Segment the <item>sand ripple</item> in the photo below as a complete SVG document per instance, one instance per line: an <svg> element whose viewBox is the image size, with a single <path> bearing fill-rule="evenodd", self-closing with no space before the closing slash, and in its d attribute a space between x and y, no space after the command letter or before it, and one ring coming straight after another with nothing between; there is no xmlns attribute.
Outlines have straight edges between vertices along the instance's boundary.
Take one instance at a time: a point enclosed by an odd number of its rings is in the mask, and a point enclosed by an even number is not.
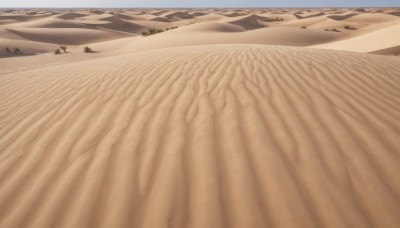
<svg viewBox="0 0 400 228"><path fill-rule="evenodd" d="M400 227L400 76L400 62L397 58L324 50L254 45L215 45L166 49L78 62L0 75L0 227L8 228L19 227L200 227L239 227L305 227L362 227L393 228Z"/></svg>

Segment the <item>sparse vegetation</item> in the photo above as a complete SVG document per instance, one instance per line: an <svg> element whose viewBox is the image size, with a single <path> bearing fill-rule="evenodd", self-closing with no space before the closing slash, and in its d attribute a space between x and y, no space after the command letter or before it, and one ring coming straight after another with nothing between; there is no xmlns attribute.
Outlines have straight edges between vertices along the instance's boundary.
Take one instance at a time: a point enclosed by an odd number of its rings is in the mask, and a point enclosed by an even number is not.
<svg viewBox="0 0 400 228"><path fill-rule="evenodd" d="M161 29L149 28L148 31L143 31L142 34L144 36L148 36L153 35L158 33L162 33L162 32L178 28L177 26L172 26L174 27L169 27L164 30L165 29Z"/></svg>
<svg viewBox="0 0 400 228"><path fill-rule="evenodd" d="M55 55L63 54L62 53L63 50L63 53L69 53L67 50L67 46L65 45L60 44L60 45L54 52Z"/></svg>
<svg viewBox="0 0 400 228"><path fill-rule="evenodd" d="M84 46L84 53L93 53L94 52L90 47L86 46Z"/></svg>
<svg viewBox="0 0 400 228"><path fill-rule="evenodd" d="M348 30L356 30L358 29L354 27L349 25L345 25L344 28Z"/></svg>
<svg viewBox="0 0 400 228"><path fill-rule="evenodd" d="M25 53L19 48L15 48L13 51L12 48L7 47L4 49L7 54L10 55L25 55L23 56L30 55L34 55L34 53Z"/></svg>
<svg viewBox="0 0 400 228"><path fill-rule="evenodd" d="M307 27L305 26L301 26L302 29L307 29Z"/></svg>
<svg viewBox="0 0 400 228"><path fill-rule="evenodd" d="M331 28L333 29L325 29L325 31L336 32L341 32L341 31L335 28Z"/></svg>
<svg viewBox="0 0 400 228"><path fill-rule="evenodd" d="M23 54L23 53L19 48L15 48L14 52L13 53L18 55L19 54Z"/></svg>
<svg viewBox="0 0 400 228"><path fill-rule="evenodd" d="M153 28L151 28L148 30L150 35L154 35L154 34L158 33L158 30Z"/></svg>
<svg viewBox="0 0 400 228"><path fill-rule="evenodd" d="M12 52L7 46L6 49L5 49L8 54L12 54Z"/></svg>
<svg viewBox="0 0 400 228"><path fill-rule="evenodd" d="M68 53L67 50L67 46L65 45L60 45L60 49L64 51L64 53Z"/></svg>

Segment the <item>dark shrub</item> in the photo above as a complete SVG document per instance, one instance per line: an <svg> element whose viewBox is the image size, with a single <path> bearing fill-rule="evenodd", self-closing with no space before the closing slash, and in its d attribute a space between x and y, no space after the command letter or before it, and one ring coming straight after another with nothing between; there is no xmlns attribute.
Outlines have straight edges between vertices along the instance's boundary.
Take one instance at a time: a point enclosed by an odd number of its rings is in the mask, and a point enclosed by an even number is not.
<svg viewBox="0 0 400 228"><path fill-rule="evenodd" d="M157 30L153 28L151 28L148 30L150 35L156 34L157 32Z"/></svg>
<svg viewBox="0 0 400 228"><path fill-rule="evenodd" d="M86 46L84 46L84 53L90 53L94 52L90 47Z"/></svg>
<svg viewBox="0 0 400 228"><path fill-rule="evenodd" d="M23 53L19 48L15 48L14 52L12 53L17 54L23 54Z"/></svg>
<svg viewBox="0 0 400 228"><path fill-rule="evenodd" d="M349 25L345 25L344 28L348 30L356 30L358 29L354 27Z"/></svg>
<svg viewBox="0 0 400 228"><path fill-rule="evenodd" d="M64 53L67 53L67 46L65 45L60 45L60 49L64 51Z"/></svg>
<svg viewBox="0 0 400 228"><path fill-rule="evenodd" d="M12 54L12 52L7 46L5 49L8 54Z"/></svg>

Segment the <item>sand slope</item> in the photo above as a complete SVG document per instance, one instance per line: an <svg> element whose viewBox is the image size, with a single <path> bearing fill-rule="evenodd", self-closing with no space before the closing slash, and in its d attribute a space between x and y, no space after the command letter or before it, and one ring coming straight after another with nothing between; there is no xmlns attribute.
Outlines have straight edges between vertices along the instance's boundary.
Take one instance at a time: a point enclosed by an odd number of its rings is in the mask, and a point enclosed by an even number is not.
<svg viewBox="0 0 400 228"><path fill-rule="evenodd" d="M400 181L398 177L400 157L400 62L399 58L334 51L302 48L256 45L213 45L165 49L84 61L10 73L0 74L0 227L28 227L32 228L61 227L205 227L214 228L272 227L276 228L299 227L309 228L316 227L357 227L395 228L400 226Z"/></svg>
<svg viewBox="0 0 400 228"><path fill-rule="evenodd" d="M125 34L110 31L96 30L89 29L69 28L50 28L52 29L44 28L19 28L17 29L7 29L12 33L31 41L42 42L57 44L61 43L68 44L72 44L76 45L85 44L93 42L98 42L106 40L110 40L128 36Z"/></svg>
<svg viewBox="0 0 400 228"><path fill-rule="evenodd" d="M343 50L361 52L376 52L381 50L388 49L399 46L400 44L400 34L398 34L400 30L400 24L396 24L388 27L369 32L368 33L353 37L344 40L322 44L320 45L316 45L313 47L320 48L324 48L338 50ZM389 54L397 54L396 52L386 53Z"/></svg>
<svg viewBox="0 0 400 228"><path fill-rule="evenodd" d="M19 40L19 45L12 48L20 48L25 53L40 50L31 54L42 54L43 50L30 46L31 42L36 42L52 44L85 45L133 37L122 46L128 46L137 41L137 35L144 40L136 43L137 48L132 48L128 51L137 51L178 46L233 43L248 44L261 44L299 46L311 46L318 45L318 48L375 53L387 55L398 55L400 17L396 16L400 12L397 8L387 9L319 9L150 9L68 10L0 10L0 39ZM142 37L142 33L151 29L169 29L173 27L180 28L150 37ZM15 42L0 43L0 57L15 57L5 52L5 48L17 43ZM45 52L54 53L54 46ZM346 29L349 25L356 29Z"/></svg>
<svg viewBox="0 0 400 228"><path fill-rule="evenodd" d="M340 36L338 33L287 27L278 27L258 29L254 30L244 31L239 27L234 25L222 23L215 23L205 22L190 26L186 26L151 36L133 40L131 42L127 41L124 45L115 49L120 53L127 53L173 47L198 45L219 44L268 44L275 45L302 46L315 45L329 42L334 40Z"/></svg>

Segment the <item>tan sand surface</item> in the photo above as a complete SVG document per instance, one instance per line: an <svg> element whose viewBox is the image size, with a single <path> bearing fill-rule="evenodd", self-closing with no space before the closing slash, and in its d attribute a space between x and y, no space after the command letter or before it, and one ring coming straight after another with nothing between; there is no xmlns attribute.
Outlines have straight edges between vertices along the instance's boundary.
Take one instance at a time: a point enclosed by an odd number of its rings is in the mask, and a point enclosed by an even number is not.
<svg viewBox="0 0 400 228"><path fill-rule="evenodd" d="M189 9L83 10L0 10L0 228L162 228L167 227L182 228L400 228L400 57L400 9ZM152 28L166 30L150 36L142 36L142 32ZM53 54L62 43L68 45L68 53ZM5 51L5 47L21 49L22 53L12 54ZM95 50L90 53L83 53L84 44Z"/></svg>
<svg viewBox="0 0 400 228"><path fill-rule="evenodd" d="M12 48L23 48L27 54L52 53L57 46L45 49L30 47L29 41L40 42L46 44L88 45L106 41L114 41L121 38L132 37L132 41L126 40L127 46L138 46L125 50L128 52L179 46L234 43L245 44L266 44L292 46L310 46L318 48L375 53L389 55L398 55L397 47L400 46L400 33L397 28L400 24L400 10L396 9L273 9L229 9L225 9L149 10L83 10L69 11L22 10L0 11L0 38L22 41L18 45L14 40ZM136 38L149 29L166 29L172 27L180 28L149 37L143 37L140 41ZM7 46L7 42L0 42L0 57L8 57L4 50ZM356 29L346 29L347 25Z"/></svg>
<svg viewBox="0 0 400 228"><path fill-rule="evenodd" d="M399 35L398 37L397 34L400 35L400 22L398 24L385 28L370 32L343 40L324 44L315 46L313 47L320 48L325 48L339 50L343 50L361 52L374 52L398 46L400 45ZM390 53L393 54L399 54L397 53Z"/></svg>

